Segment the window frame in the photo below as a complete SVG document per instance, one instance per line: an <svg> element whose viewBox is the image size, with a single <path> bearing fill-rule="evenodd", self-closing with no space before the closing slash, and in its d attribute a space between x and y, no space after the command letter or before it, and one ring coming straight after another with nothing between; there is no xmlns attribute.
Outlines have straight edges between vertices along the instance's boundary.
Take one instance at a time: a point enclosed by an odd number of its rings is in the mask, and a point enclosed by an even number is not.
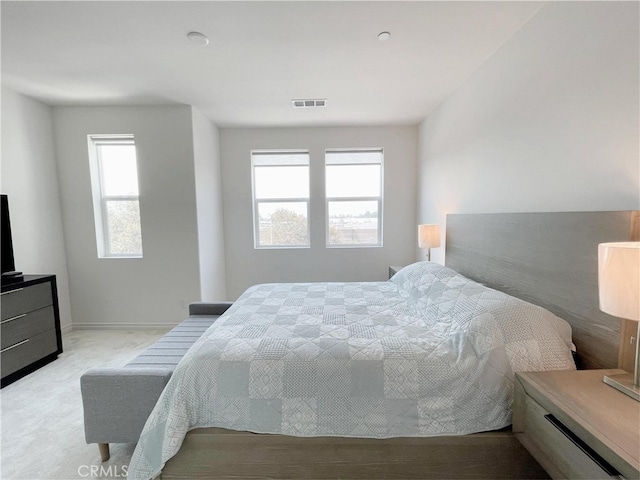
<svg viewBox="0 0 640 480"><path fill-rule="evenodd" d="M129 201L136 201L140 210L139 177L137 154L136 150L136 172L138 187L138 194L131 194L109 195L105 194L103 159L100 146L111 145L123 145L136 147L135 139L133 134L91 134L87 136L88 140L91 178L98 257L110 259L119 258L143 258L142 220L140 211L140 222L141 251L137 253L115 253L111 251L111 237L108 224L109 216L107 206L108 202Z"/></svg>
<svg viewBox="0 0 640 480"><path fill-rule="evenodd" d="M325 248L374 248L383 247L383 217L384 195L384 150L381 146L371 148L331 148L325 149ZM330 243L330 230L329 207L329 202L347 202L349 201L377 201L378 206L377 229L377 242L366 244L334 244ZM327 167L334 165L354 166L371 165L380 165L380 194L377 196L352 196L330 197L327 194ZM364 162L327 163L327 154L339 154L342 153L380 153L380 161Z"/></svg>
<svg viewBox="0 0 640 480"><path fill-rule="evenodd" d="M310 155L308 150L300 149L252 149L250 153L251 159L251 174L252 198L254 249L258 250L271 249L303 249L311 247L310 209L311 191ZM260 228L259 205L265 203L306 203L307 235L307 244L282 245L260 245ZM287 167L292 166L307 166L307 171L308 193L307 197L283 197L263 199L256 198L256 182L255 167L268 167L272 168ZM306 155L306 163L285 163L256 165L255 159L259 156L267 156L269 155Z"/></svg>

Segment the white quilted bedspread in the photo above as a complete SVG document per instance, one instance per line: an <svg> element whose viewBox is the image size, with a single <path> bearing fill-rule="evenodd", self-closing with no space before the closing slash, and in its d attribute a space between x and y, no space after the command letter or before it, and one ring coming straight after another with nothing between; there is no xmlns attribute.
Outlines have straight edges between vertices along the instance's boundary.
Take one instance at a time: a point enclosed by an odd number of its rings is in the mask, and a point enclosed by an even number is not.
<svg viewBox="0 0 640 480"><path fill-rule="evenodd" d="M307 436L401 437L466 434L502 428L510 424L514 371L573 369L570 325L543 309L481 285L437 264L421 262L403 269L388 282L360 283L265 284L251 287L207 330L181 361L147 422L129 467L129 479L149 479L159 472L166 461L177 452L186 433L193 428L214 426L252 432Z"/></svg>

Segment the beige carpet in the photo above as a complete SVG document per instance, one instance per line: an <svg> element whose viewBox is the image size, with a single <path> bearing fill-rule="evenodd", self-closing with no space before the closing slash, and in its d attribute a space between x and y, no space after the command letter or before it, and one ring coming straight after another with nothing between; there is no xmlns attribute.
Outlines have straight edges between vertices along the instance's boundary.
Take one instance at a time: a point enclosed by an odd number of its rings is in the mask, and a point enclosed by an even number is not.
<svg viewBox="0 0 640 480"><path fill-rule="evenodd" d="M83 414L79 378L90 367L107 365L122 366L142 350L163 335L165 331L147 331L79 330L63 335L63 353L57 360L16 382L0 390L0 423L1 435L0 478L4 480L67 479L110 479L126 477L126 469L135 445L116 444L111 446L111 460L102 464L96 444L87 445L84 439Z"/></svg>

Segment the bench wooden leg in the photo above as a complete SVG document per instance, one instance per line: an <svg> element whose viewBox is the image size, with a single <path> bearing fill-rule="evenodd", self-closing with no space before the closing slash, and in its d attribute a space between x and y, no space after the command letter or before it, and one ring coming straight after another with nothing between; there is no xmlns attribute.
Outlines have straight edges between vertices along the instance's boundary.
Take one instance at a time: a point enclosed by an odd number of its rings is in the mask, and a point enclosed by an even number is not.
<svg viewBox="0 0 640 480"><path fill-rule="evenodd" d="M99 443L98 445L102 462L109 460L110 456L109 445L108 443Z"/></svg>

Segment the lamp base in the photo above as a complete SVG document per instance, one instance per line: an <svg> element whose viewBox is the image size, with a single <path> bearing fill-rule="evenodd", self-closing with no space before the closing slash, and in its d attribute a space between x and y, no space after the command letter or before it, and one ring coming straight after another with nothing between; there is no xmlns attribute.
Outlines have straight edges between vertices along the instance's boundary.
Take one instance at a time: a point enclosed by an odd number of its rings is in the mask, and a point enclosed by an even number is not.
<svg viewBox="0 0 640 480"><path fill-rule="evenodd" d="M608 375L603 378L604 383L605 383L640 402L640 385L634 384L632 373L626 373L624 374Z"/></svg>

